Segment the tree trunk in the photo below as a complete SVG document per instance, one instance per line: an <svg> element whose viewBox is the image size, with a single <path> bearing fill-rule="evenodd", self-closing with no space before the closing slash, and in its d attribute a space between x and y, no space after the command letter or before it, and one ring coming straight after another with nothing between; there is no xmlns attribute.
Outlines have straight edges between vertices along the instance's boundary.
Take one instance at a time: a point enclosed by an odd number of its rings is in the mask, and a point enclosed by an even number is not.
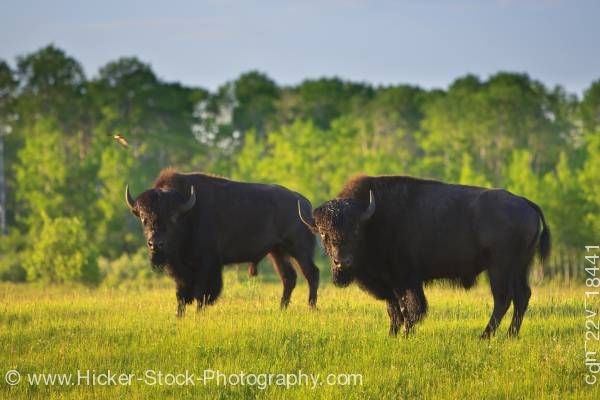
<svg viewBox="0 0 600 400"><path fill-rule="evenodd" d="M0 133L0 235L7 235L6 216L6 186L4 168L4 138Z"/></svg>

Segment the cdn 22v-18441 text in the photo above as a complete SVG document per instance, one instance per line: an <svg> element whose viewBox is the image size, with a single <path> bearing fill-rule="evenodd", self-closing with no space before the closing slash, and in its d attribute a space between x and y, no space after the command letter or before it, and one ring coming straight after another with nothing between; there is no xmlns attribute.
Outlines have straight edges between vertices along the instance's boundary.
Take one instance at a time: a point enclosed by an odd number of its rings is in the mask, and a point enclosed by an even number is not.
<svg viewBox="0 0 600 400"><path fill-rule="evenodd" d="M586 372L584 378L587 385L594 385L597 383L600 370L600 362L598 358L598 352L600 345L600 321L598 313L600 302L600 277L598 264L600 245L588 245L584 247L586 251L585 256L584 267L586 274L585 285L586 289L584 302L585 314L585 332L584 343L585 361Z"/></svg>

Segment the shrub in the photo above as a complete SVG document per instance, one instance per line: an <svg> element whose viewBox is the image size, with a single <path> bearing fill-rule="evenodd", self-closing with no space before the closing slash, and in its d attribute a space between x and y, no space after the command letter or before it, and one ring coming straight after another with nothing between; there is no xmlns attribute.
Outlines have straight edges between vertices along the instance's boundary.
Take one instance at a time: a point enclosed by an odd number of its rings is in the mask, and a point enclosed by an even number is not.
<svg viewBox="0 0 600 400"><path fill-rule="evenodd" d="M0 281L23 282L26 280L26 272L22 265L22 252L24 239L17 230L11 230L10 234L6 236L0 236Z"/></svg>
<svg viewBox="0 0 600 400"><path fill-rule="evenodd" d="M130 254L125 253L115 259L111 260L104 258L100 258L99 263L102 279L102 285L107 287L114 288L152 287L161 285L166 282L165 275L154 271L150 263L146 249L141 247L135 252Z"/></svg>
<svg viewBox="0 0 600 400"><path fill-rule="evenodd" d="M41 229L38 238L31 237L33 244L30 250L25 254L23 262L27 275L27 280L48 283L80 282L88 284L95 284L99 282L100 275L97 260L97 252L94 245L88 238L87 231L81 220L76 217L66 217L50 218L44 215Z"/></svg>
<svg viewBox="0 0 600 400"><path fill-rule="evenodd" d="M4 254L0 260L0 281L19 282L24 282L26 279L26 273L25 269L21 266L21 259L17 252L11 252L7 254Z"/></svg>

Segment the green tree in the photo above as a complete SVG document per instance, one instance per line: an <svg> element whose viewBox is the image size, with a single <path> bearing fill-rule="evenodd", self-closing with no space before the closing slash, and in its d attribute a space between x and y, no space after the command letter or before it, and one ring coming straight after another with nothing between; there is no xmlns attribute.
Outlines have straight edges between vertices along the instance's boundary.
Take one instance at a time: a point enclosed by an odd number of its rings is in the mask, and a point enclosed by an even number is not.
<svg viewBox="0 0 600 400"><path fill-rule="evenodd" d="M466 185L469 185L485 187L490 187L492 186L488 179L484 175L473 168L473 158L467 153L463 153L461 163L460 177L459 178L458 183Z"/></svg>
<svg viewBox="0 0 600 400"><path fill-rule="evenodd" d="M15 111L16 90L18 86L18 82L11 68L5 61L0 59L0 130L3 134L8 133L12 130L12 124L14 123L15 115L14 116Z"/></svg>
<svg viewBox="0 0 600 400"><path fill-rule="evenodd" d="M0 236L7 234L7 215L6 211L7 201L7 181L5 171L5 162L4 137L12 132L15 115L15 93L18 83L14 77L11 69L6 62L0 59Z"/></svg>
<svg viewBox="0 0 600 400"><path fill-rule="evenodd" d="M585 215L584 217L586 229L581 229L581 233L585 234L585 243L591 242L596 238L600 237L600 134L600 130L586 135L586 155L585 162L579 172L577 179L577 187L581 192L584 202L578 204L577 208L581 210Z"/></svg>
<svg viewBox="0 0 600 400"><path fill-rule="evenodd" d="M332 122L329 130L318 129L312 121L298 121L275 132L270 132L266 141L257 140L255 134L248 134L244 145L237 157L234 176L239 179L279 183L302 193L316 204L336 196L348 178L354 174L361 173L370 174L401 173L407 170L410 157L410 153L389 145L399 137L401 141L404 132L400 130L382 140L374 141L367 126L362 120L349 117L342 117Z"/></svg>
<svg viewBox="0 0 600 400"><path fill-rule="evenodd" d="M135 58L127 57L109 63L101 68L97 79L90 83L90 90L100 111L100 122L96 133L109 136L121 134L129 140L132 152L151 174L157 173L160 168L170 165L179 165L187 163L204 150L194 140L192 133L194 105L207 94L204 90L187 88L177 83L166 83L159 80L149 65Z"/></svg>
<svg viewBox="0 0 600 400"><path fill-rule="evenodd" d="M121 147L112 145L108 143L99 142L98 151L100 162L97 178L99 184L98 189L96 203L100 216L95 227L96 236L101 254L110 257L117 257L124 252L131 252L144 244L143 239L140 234L138 220L131 215L124 202L124 191L127 183L135 193L147 188L154 177L149 177L144 171L140 169L140 165L132 153Z"/></svg>
<svg viewBox="0 0 600 400"><path fill-rule="evenodd" d="M595 132L600 126L600 78L591 84L590 87L585 90L582 102L581 101L580 108L581 118L583 123L583 127L586 132Z"/></svg>
<svg viewBox="0 0 600 400"><path fill-rule="evenodd" d="M578 258L581 247L589 237L590 228L586 220L586 201L577 178L577 173L569 164L569 159L565 153L561 153L559 160L554 171L547 173L543 179L543 198L541 204L552 229L554 253L557 265L564 277L577 276L579 272Z"/></svg>
<svg viewBox="0 0 600 400"><path fill-rule="evenodd" d="M532 166L533 162L533 157L530 151L526 150L516 150L512 152L511 161L507 169L505 180L502 184L510 191L518 195L526 197L534 201L540 200L542 196L541 195L540 180L533 170Z"/></svg>
<svg viewBox="0 0 600 400"><path fill-rule="evenodd" d="M291 125L283 127L279 130L270 133L266 142L258 142L253 134L247 136L245 145L238 156L234 176L255 181L276 182L306 195L311 201L320 202L333 195L341 188L341 184L346 177L347 171L358 170L353 166L348 166L347 163L356 161L347 152L352 149L352 143L355 133L348 126L336 125L336 134L331 134L316 127L312 121L298 121ZM319 143L318 147L313 145Z"/></svg>
<svg viewBox="0 0 600 400"><path fill-rule="evenodd" d="M53 45L49 45L33 53L17 58L17 73L21 85L19 99L19 113L21 123L27 126L32 126L40 118L54 118L60 130L66 134L73 135L81 132L87 118L83 100L85 93L85 74L80 63Z"/></svg>
<svg viewBox="0 0 600 400"><path fill-rule="evenodd" d="M40 281L44 283L54 283L77 282L92 284L98 284L100 276L97 261L97 255L94 248L90 243L84 223L79 219L75 217L70 218L66 217L51 218L43 214L41 228L38 239L34 243L31 249L25 256L24 263L28 281Z"/></svg>
<svg viewBox="0 0 600 400"><path fill-rule="evenodd" d="M373 97L374 91L370 85L344 81L338 78L323 78L314 80L305 80L298 86L284 91L279 109L281 114L280 119L280 124L288 124L298 119L309 120L313 121L316 126L322 129L327 129L333 120L345 114L349 114L362 108Z"/></svg>
<svg viewBox="0 0 600 400"><path fill-rule="evenodd" d="M427 103L425 107L425 118L422 125L424 133L419 141L427 159L424 164L430 166L436 176L449 180L456 180L460 172L460 165L453 160L460 160L463 153L468 152L474 157L473 166L479 169L497 185L501 182L513 149L528 149L532 151L532 166L537 174L550 170L560 151L566 144L571 134L572 125L568 121L572 100L560 90L550 92L540 83L522 74L498 73L484 83L472 75L457 80L450 87L447 94Z"/></svg>
<svg viewBox="0 0 600 400"><path fill-rule="evenodd" d="M52 120L41 119L32 128L18 154L18 161L14 167L16 186L17 214L27 231L34 231L38 229L43 215L53 218L64 216L78 216L83 220L90 223L97 218L95 177L98 166L98 160L94 157L80 157L76 140L61 134Z"/></svg>
<svg viewBox="0 0 600 400"><path fill-rule="evenodd" d="M276 83L264 74L255 71L242 74L234 83L235 91L236 106L233 113L233 121L234 129L242 133L253 129L260 138L265 136L267 127L274 117L276 111L276 107L280 94L280 90Z"/></svg>
<svg viewBox="0 0 600 400"><path fill-rule="evenodd" d="M447 90L428 90L406 85L379 87L333 78L309 79L297 85L281 87L264 74L252 70L212 92L161 80L148 64L130 56L107 63L94 79L87 81L79 62L52 44L18 59L14 73L7 63L0 61L0 130L12 134L3 136L5 177L7 220L12 232L0 240L4 256L0 263L0 276L18 280L23 274L22 261L33 254L43 228L58 233L62 225L72 222L94 239L94 249L81 240L83 254L102 254L108 267L115 262L119 268L140 257L130 255L142 245L138 226L123 204L123 189L127 182L136 194L149 186L161 168L171 165L182 170L203 170L246 180L283 184L304 194L317 204L335 196L348 178L355 174L409 174L483 186L505 187L540 204L554 233L554 245L558 256L571 261L579 244L600 235L598 189L600 140L599 128L600 81L592 82L581 101L558 86L550 89L525 74L499 73L483 80L473 74L456 79ZM63 255L74 250L72 245L47 244ZM124 148L112 139L119 133L130 143Z"/></svg>

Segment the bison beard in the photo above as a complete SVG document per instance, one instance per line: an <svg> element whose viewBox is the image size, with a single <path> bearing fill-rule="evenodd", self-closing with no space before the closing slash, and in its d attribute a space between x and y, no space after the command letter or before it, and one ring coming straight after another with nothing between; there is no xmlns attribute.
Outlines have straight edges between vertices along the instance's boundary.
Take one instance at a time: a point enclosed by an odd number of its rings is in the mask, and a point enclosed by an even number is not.
<svg viewBox="0 0 600 400"><path fill-rule="evenodd" d="M196 300L200 309L215 302L222 291L222 270L224 265L238 263L250 263L250 275L257 274L256 264L268 254L283 283L283 292L280 304L283 309L288 306L296 281L296 272L292 264L297 265L309 283L309 306L316 307L319 272L313 261L313 253L316 242L314 236L296 217L295 211L297 202L310 211L310 204L306 198L281 186L237 182L218 177L198 173L182 174L169 169L161 172L152 189L146 190L134 200L126 187L126 202L130 209L142 222L153 268L166 271L176 282L177 315L182 316L187 305Z"/></svg>
<svg viewBox="0 0 600 400"><path fill-rule="evenodd" d="M468 290L482 271L488 272L494 303L494 308L489 322L481 336L486 339L493 335L511 303L515 306L508 335L517 336L532 292L528 283L529 268L537 249L542 262L548 257L550 246L550 233L541 209L533 202L503 190L447 184L441 182L398 176L367 177L359 176L348 181L336 199L328 201L314 210L314 217L299 211L301 220L315 233L320 234L332 263L333 282L338 286L347 286L353 281L376 298L386 301L391 324L389 333L394 336L402 324L406 335L410 332L414 324L423 318L428 310L423 288L424 283L438 279L457 281Z"/></svg>
<svg viewBox="0 0 600 400"><path fill-rule="evenodd" d="M334 284L338 287L346 287L350 285L354 280L353 274L350 269L346 268L337 268L333 267L332 270L332 280Z"/></svg>
<svg viewBox="0 0 600 400"><path fill-rule="evenodd" d="M151 252L150 255L151 263L154 270L158 272L162 272L164 270L167 263L168 258L166 254L162 252Z"/></svg>

